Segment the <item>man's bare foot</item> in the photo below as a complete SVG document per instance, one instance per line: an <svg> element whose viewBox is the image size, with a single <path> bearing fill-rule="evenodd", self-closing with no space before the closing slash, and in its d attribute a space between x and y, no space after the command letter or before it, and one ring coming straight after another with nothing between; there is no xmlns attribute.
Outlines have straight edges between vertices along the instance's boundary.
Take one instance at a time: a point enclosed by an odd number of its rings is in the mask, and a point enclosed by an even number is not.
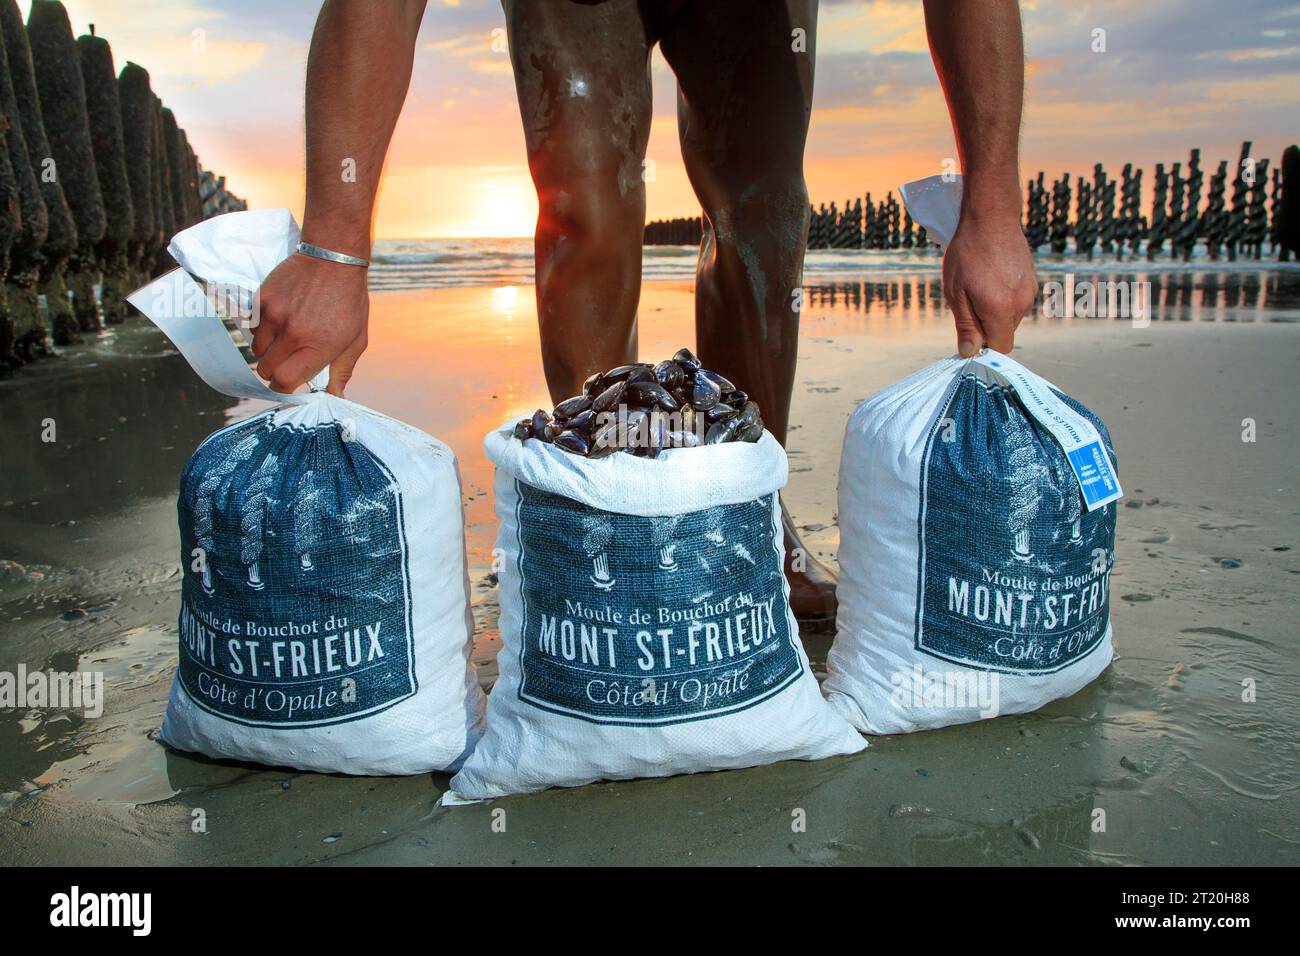
<svg viewBox="0 0 1300 956"><path fill-rule="evenodd" d="M805 547L793 523L793 519L782 500L782 518L785 546L785 573L790 586L791 607L796 619L803 623L833 625L837 608L836 593L836 579L832 571L814 557Z"/></svg>

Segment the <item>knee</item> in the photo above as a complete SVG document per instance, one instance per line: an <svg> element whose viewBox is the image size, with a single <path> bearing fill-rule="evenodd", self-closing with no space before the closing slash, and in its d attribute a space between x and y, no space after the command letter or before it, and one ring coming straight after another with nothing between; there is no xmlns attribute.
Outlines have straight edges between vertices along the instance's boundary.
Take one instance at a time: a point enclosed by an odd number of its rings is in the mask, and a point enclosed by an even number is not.
<svg viewBox="0 0 1300 956"><path fill-rule="evenodd" d="M639 166L628 168L631 164L612 158L607 162L591 156L561 160L551 155L543 162L533 164L533 176L539 203L538 233L598 247L640 245L645 215L645 194Z"/></svg>

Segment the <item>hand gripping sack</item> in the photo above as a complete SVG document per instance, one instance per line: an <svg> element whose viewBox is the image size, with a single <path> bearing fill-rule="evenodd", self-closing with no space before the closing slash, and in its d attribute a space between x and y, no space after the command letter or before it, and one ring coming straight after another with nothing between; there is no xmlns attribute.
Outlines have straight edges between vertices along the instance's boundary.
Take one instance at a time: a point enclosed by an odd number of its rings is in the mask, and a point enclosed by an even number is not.
<svg viewBox="0 0 1300 956"><path fill-rule="evenodd" d="M786 453L769 433L758 441L669 450L653 461L619 453L599 460L580 459L540 440L518 441L507 426L486 436L486 452L496 466L494 493L499 522L500 677L488 699L488 732L451 785L455 797L477 799L591 782L723 769L857 752L866 744L822 699L789 609L777 496L787 477Z"/></svg>
<svg viewBox="0 0 1300 956"><path fill-rule="evenodd" d="M206 381L228 394L274 400L284 404L213 433L198 448L182 472L178 505L182 564L179 663L161 730L162 741L181 750L309 770L358 774L410 774L457 767L480 735L484 702L469 660L471 630L459 476L452 451L428 435L350 401L319 392L288 396L271 392L253 376L202 292L180 268L130 298L157 322ZM189 266L215 271L225 248L243 276L223 276L253 289L282 257L287 217L269 222L264 214L230 214L194 227L173 240L173 253ZM188 302L180 315L167 302Z"/></svg>
<svg viewBox="0 0 1300 956"><path fill-rule="evenodd" d="M905 732L1030 711L1076 692L1097 677L1112 660L1108 581L1114 559L1117 483L1109 432L1090 411L1008 357L987 350L973 360L943 360L866 399L849 420L843 447L839 488L840 563L838 630L828 661L827 697L861 731L881 734Z"/></svg>

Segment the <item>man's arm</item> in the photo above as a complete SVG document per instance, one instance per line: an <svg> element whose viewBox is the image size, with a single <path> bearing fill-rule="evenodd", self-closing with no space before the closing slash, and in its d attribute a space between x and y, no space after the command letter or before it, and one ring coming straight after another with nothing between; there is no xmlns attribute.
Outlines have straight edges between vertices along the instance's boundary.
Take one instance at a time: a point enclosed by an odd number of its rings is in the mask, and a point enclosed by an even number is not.
<svg viewBox="0 0 1300 956"><path fill-rule="evenodd" d="M363 258L370 257L372 215L387 149L409 86L414 47L426 0L325 0L316 24L308 60L306 88L306 193L302 240L339 252ZM292 254L269 275L259 291L259 322L252 342L260 373L276 390L291 391L329 364L329 392L340 396L367 341L368 301L366 269Z"/></svg>
<svg viewBox="0 0 1300 956"><path fill-rule="evenodd" d="M1032 258L1020 224L1021 201L1018 165L1018 142L1023 94L1023 44L1017 0L924 0L925 18L932 55L948 104L957 141L963 173L963 199L959 226L945 253L943 268L944 295L955 316L960 354L970 356L984 345L1002 352L1011 351L1015 329L1036 298L1037 284Z"/></svg>

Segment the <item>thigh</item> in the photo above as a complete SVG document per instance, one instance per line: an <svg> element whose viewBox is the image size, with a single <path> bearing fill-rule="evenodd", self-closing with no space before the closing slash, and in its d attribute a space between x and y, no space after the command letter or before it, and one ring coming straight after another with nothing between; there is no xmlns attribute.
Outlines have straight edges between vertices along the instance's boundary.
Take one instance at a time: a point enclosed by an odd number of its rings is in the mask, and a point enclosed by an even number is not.
<svg viewBox="0 0 1300 956"><path fill-rule="evenodd" d="M579 178L595 177L600 182L614 182L621 190L639 187L651 116L650 51L653 41L639 0L600 0L591 3L574 0L504 0L511 58L530 167L539 190Z"/></svg>
<svg viewBox="0 0 1300 956"><path fill-rule="evenodd" d="M817 0L711 0L707 3L685 1L672 6L662 17L661 49L678 78L679 135L688 174L706 209L718 202L737 202L746 192L763 183L802 182L802 161L812 103Z"/></svg>

